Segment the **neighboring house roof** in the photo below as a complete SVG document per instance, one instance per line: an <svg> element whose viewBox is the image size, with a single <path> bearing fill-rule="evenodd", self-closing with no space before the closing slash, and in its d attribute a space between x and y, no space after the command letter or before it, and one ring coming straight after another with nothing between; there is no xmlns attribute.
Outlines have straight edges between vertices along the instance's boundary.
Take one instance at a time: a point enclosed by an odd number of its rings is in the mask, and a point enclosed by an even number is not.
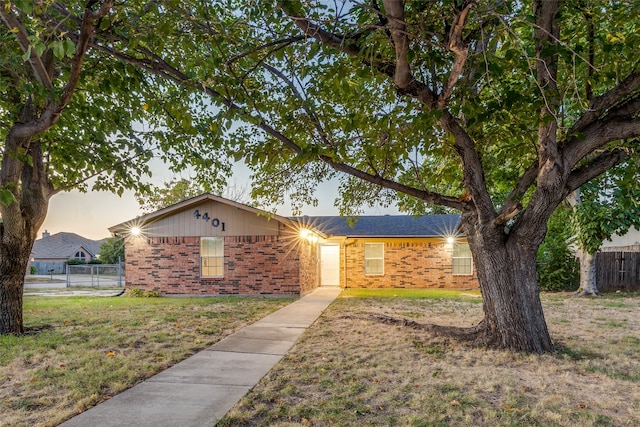
<svg viewBox="0 0 640 427"><path fill-rule="evenodd" d="M295 220L310 228L318 230L327 235L334 236L359 237L434 237L458 235L458 226L460 222L460 215L450 214L443 215L425 215L417 217L409 215L395 215L346 217L324 216L307 216L294 218Z"/></svg>
<svg viewBox="0 0 640 427"><path fill-rule="evenodd" d="M104 241L104 239L98 241L85 238L74 233L60 232L34 241L31 257L41 259L68 259L73 258L80 249L83 249L93 257L99 254L101 245Z"/></svg>
<svg viewBox="0 0 640 427"><path fill-rule="evenodd" d="M256 208L237 202L233 201L208 193L191 198L154 212L140 216L136 218L113 226L108 228L110 232L115 234L122 233L126 233L132 225L141 227L147 225L188 209L205 201L209 200L232 206L251 213L260 214L286 224L291 225L292 221L288 218L266 212Z"/></svg>

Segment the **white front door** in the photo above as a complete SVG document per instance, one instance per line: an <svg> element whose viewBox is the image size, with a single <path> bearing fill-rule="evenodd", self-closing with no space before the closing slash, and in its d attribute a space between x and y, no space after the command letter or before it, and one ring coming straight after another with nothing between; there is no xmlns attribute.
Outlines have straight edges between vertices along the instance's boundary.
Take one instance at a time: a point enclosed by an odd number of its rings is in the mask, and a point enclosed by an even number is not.
<svg viewBox="0 0 640 427"><path fill-rule="evenodd" d="M321 286L339 286L340 278L340 245L320 245L321 277Z"/></svg>

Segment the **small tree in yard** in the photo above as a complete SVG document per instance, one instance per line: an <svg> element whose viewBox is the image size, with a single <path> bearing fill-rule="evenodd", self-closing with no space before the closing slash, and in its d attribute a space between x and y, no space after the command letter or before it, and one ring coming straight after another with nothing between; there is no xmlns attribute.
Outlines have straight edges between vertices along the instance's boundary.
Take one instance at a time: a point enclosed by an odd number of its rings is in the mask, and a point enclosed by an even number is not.
<svg viewBox="0 0 640 427"><path fill-rule="evenodd" d="M91 188L121 193L126 189L145 189L142 177L149 173L147 162L151 157L153 145L160 149L163 157L174 161L173 168L177 171L186 168L183 158L188 157L197 170L207 170L214 165L221 170L228 170L228 162L216 154L213 145L193 156L193 147L199 142L205 147L204 139L192 130L200 121L176 106L197 102L193 97L184 100L175 94L168 94L167 84L160 86L139 71L97 51L89 51L90 42L102 28L111 28L117 18L117 11L112 0L94 0L66 2L64 6L58 3L27 0L12 2L0 0L0 132L1 150L0 187L0 334L21 334L24 330L22 311L24 278L34 240L45 218L50 198L58 192L75 188L86 190L90 179L95 178Z"/></svg>
<svg viewBox="0 0 640 427"><path fill-rule="evenodd" d="M0 30L0 76L3 93L0 102L0 134L3 141L0 177L0 214L2 218L0 225L0 334L23 332L22 303L24 275L36 234L46 215L49 198L55 193L56 174L64 171L57 169L51 177L48 162L50 155L62 155L55 150L56 139L71 136L47 133L59 121L63 112L69 105L78 85L90 39L95 29L95 23L108 14L112 5L111 1L92 2L84 9L76 43L59 38L59 32L49 30L33 16L41 12L41 6L26 1L26 11L16 9L10 2L0 1L0 18L3 24ZM73 155L70 149L65 155ZM64 166L76 166L72 163Z"/></svg>
<svg viewBox="0 0 640 427"><path fill-rule="evenodd" d="M252 167L259 184L253 193L267 203L279 203L288 195L302 202L314 202L313 188L322 179L337 178L342 182L342 205L347 208L366 202L400 203L418 212L435 204L462 212L461 230L469 240L482 292L485 319L474 328L460 333L493 346L542 353L553 349L539 298L535 256L547 230L547 222L558 205L584 184L638 154L640 127L640 76L637 49L640 39L637 29L638 2L536 0L531 2L485 1L307 1L259 2L236 0L224 4L188 1L128 8L127 28L97 37L96 47L188 90L208 96L217 108L217 118L201 131L221 138Z"/></svg>
<svg viewBox="0 0 640 427"><path fill-rule="evenodd" d="M125 252L124 248L125 244L124 238L120 236L114 236L107 239L101 244L100 249L100 259L102 263L109 264L117 264L125 261Z"/></svg>
<svg viewBox="0 0 640 427"><path fill-rule="evenodd" d="M587 295L596 296L602 295L597 288L596 275L595 254L601 247L604 241L610 239L614 234L623 235L632 227L640 228L640 169L637 164L627 164L616 167L595 180L583 186L570 197L573 208L572 223L572 229L576 236L577 252L580 259L580 287L578 295L583 296Z"/></svg>

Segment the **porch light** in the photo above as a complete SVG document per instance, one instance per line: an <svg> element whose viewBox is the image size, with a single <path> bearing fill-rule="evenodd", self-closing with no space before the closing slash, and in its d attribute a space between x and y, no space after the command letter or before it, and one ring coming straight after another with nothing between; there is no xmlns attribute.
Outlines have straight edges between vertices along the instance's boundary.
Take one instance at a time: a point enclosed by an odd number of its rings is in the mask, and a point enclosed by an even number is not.
<svg viewBox="0 0 640 427"><path fill-rule="evenodd" d="M129 231L132 236L139 236L141 233L142 232L140 227L136 226L132 227L131 227L130 231Z"/></svg>
<svg viewBox="0 0 640 427"><path fill-rule="evenodd" d="M443 246L445 250L452 253L456 242L457 241L457 237L455 234L451 233L446 233L443 237L443 242L444 240Z"/></svg>
<svg viewBox="0 0 640 427"><path fill-rule="evenodd" d="M310 243L313 244L317 243L319 239L318 235L317 235L310 230L305 228L301 228L300 231L300 238L306 240Z"/></svg>

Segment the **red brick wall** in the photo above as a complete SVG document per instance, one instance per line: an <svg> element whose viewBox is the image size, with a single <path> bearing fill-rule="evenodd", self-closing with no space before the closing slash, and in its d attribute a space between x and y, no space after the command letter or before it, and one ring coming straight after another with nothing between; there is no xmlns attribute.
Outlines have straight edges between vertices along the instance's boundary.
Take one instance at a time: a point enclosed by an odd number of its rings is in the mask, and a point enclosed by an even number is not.
<svg viewBox="0 0 640 427"><path fill-rule="evenodd" d="M368 243L384 242L384 275L365 275L364 248L365 241L361 240L345 246L346 254L346 263L347 287L360 288L453 288L464 289L471 288L478 289L479 285L475 271L473 275L452 275L452 255L450 246L439 239L415 241L385 239L385 241L367 240Z"/></svg>
<svg viewBox="0 0 640 427"><path fill-rule="evenodd" d="M130 238L126 245L126 287L160 291L163 294L197 294L206 295L229 294L268 294L299 295L301 291L300 249L287 243L280 236L242 236L224 238L224 278L200 278L200 237L172 237Z"/></svg>
<svg viewBox="0 0 640 427"><path fill-rule="evenodd" d="M301 294L306 294L319 286L319 270L318 247L316 244L311 244L303 240L299 240L300 266L300 284Z"/></svg>

